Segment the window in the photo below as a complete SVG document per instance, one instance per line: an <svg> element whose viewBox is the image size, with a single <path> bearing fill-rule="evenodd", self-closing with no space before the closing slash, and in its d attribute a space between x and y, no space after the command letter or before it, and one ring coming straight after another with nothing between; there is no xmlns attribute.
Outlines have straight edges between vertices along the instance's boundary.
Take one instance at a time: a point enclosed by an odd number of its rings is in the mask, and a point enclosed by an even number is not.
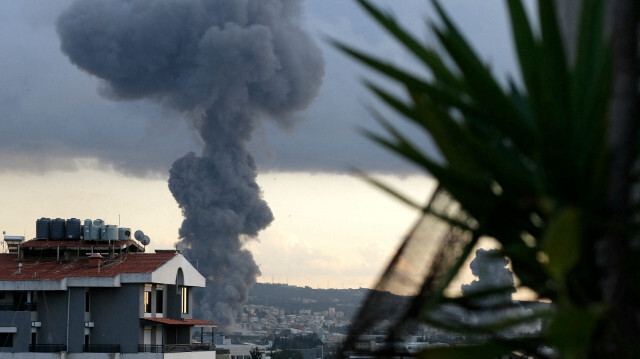
<svg viewBox="0 0 640 359"><path fill-rule="evenodd" d="M13 347L13 333L0 333L0 347Z"/></svg>
<svg viewBox="0 0 640 359"><path fill-rule="evenodd" d="M188 287L183 286L181 290L181 311L184 315L189 313L189 297L188 299L189 292Z"/></svg>
<svg viewBox="0 0 640 359"><path fill-rule="evenodd" d="M161 286L159 286L156 290L156 313L163 313L163 290Z"/></svg>
<svg viewBox="0 0 640 359"><path fill-rule="evenodd" d="M20 291L18 292L13 292L13 310L20 311L33 311L37 310L35 302L35 292L31 291Z"/></svg>
<svg viewBox="0 0 640 359"><path fill-rule="evenodd" d="M144 294L144 313L151 313L151 292L149 291L145 291Z"/></svg>
<svg viewBox="0 0 640 359"><path fill-rule="evenodd" d="M88 288L85 293L85 312L90 312L90 294Z"/></svg>

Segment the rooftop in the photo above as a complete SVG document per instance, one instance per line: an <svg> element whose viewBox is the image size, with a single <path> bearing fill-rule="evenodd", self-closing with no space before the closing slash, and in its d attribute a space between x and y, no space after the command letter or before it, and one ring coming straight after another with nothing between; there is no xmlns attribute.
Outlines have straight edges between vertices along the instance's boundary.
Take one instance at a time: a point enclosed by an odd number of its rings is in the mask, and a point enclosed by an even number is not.
<svg viewBox="0 0 640 359"><path fill-rule="evenodd" d="M53 258L33 258L19 259L16 254L0 254L0 281L33 281L50 280L55 281L67 278L92 277L113 277L120 274L149 273L153 272L179 254L174 251L162 251L155 253L124 253L111 260L105 261L98 267L91 264L89 258L76 258L66 261Z"/></svg>
<svg viewBox="0 0 640 359"><path fill-rule="evenodd" d="M19 245L23 249L40 250L57 248L64 249L70 248L71 249L89 250L93 249L96 250L111 249L122 250L128 248L128 247L137 251L144 251L140 244L133 240L117 240L109 242L103 241L68 240L30 240Z"/></svg>

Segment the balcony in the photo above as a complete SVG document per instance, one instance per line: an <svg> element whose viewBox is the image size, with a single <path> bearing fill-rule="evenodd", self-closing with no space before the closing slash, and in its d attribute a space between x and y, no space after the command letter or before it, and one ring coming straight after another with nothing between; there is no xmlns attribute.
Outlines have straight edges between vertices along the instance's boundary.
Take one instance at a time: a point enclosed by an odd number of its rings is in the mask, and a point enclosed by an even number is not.
<svg viewBox="0 0 640 359"><path fill-rule="evenodd" d="M35 303L18 303L16 304L0 304L0 311L36 311L37 309L37 304Z"/></svg>
<svg viewBox="0 0 640 359"><path fill-rule="evenodd" d="M30 352L45 353L57 353L61 352L66 351L66 345L62 344L30 344L29 349Z"/></svg>
<svg viewBox="0 0 640 359"><path fill-rule="evenodd" d="M215 351L215 344L211 343L194 343L190 344L179 344L157 345L148 345L140 344L138 347L138 351L144 353L180 353L184 352L207 351Z"/></svg>
<svg viewBox="0 0 640 359"><path fill-rule="evenodd" d="M120 351L120 345L118 344L85 344L83 347L83 352L92 353L119 353Z"/></svg>

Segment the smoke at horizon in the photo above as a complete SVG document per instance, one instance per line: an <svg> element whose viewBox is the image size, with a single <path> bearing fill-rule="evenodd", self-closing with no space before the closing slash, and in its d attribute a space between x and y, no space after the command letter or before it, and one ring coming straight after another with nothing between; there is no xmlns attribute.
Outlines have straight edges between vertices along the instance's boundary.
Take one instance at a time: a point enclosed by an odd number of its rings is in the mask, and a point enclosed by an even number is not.
<svg viewBox="0 0 640 359"><path fill-rule="evenodd" d="M307 106L315 96L321 83L324 66L320 50L300 24L302 15L301 0L175 0L153 1L139 0L119 1L81 0L74 3L59 17L57 25L63 51L75 65L103 80L100 93L113 100L149 99L162 104L187 117L203 141L204 147L201 154L190 153L175 161L170 171L169 187L185 216L181 229L179 246L190 259L198 260L199 270L207 279L207 290L200 295L200 313L226 327L233 324L235 316L246 300L249 287L255 283L260 272L250 252L244 248L244 241L253 238L274 219L256 181L256 165L246 145L259 118L267 118L284 127L290 127L295 121L293 114Z"/></svg>

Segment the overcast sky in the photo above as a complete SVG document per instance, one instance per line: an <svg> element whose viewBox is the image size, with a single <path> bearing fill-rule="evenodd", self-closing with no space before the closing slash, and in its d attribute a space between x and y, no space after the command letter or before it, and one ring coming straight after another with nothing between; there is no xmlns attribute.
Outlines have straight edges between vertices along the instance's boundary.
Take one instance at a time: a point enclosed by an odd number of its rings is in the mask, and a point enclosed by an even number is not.
<svg viewBox="0 0 640 359"><path fill-rule="evenodd" d="M101 96L101 81L78 69L61 52L54 22L72 1L0 1L0 225L0 229L12 234L34 235L36 217L106 218L113 224L126 212L127 226L137 228L145 225L152 236L152 248L169 247L176 241L182 215L166 185L169 168L174 161L189 151L200 152L202 142L181 115L148 101L114 101ZM365 107L377 103L361 86L360 79L374 76L327 44L326 37L332 37L366 50L419 72L420 68L350 0L306 0L304 24L321 48L325 62L325 74L318 96L307 109L296 114L299 120L292 128L283 128L266 119L254 134L250 149L258 165L258 181L276 219L256 240L248 243L264 276L259 281L288 281L293 284L318 286L353 287L370 285L399 241L417 215L350 175L348 168L355 167L380 175L420 199L425 198L432 183L428 178L367 141L358 132L358 128L376 128ZM501 0L445 0L446 7L471 41L501 77L513 69L513 59ZM425 29L425 20L431 11L426 0L376 1L397 14L404 25L426 40L430 38Z"/></svg>

